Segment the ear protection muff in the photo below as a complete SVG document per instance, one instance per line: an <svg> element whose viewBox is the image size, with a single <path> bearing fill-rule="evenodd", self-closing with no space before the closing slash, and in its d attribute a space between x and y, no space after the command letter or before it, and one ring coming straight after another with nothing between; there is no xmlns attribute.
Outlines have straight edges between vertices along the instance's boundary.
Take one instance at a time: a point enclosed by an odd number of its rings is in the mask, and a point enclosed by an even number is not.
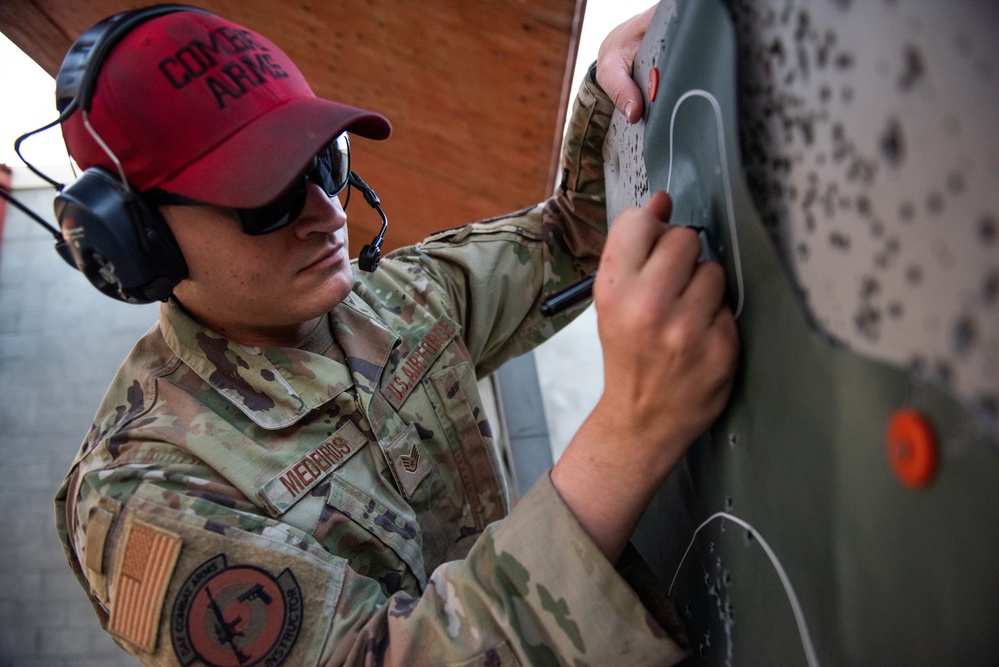
<svg viewBox="0 0 999 667"><path fill-rule="evenodd" d="M80 270L95 287L108 296L129 303L146 303L169 298L175 285L188 275L187 265L175 240L158 209L146 201L120 177L101 167L91 167L56 196L54 204L55 212L63 237L56 247L63 259ZM183 5L160 5L117 14L102 21L82 34L69 50L56 77L56 97L61 123L75 112L89 112L101 66L111 49L135 27L151 19L176 11L210 12Z"/></svg>
<svg viewBox="0 0 999 667"><path fill-rule="evenodd" d="M168 299L175 285L188 275L187 265L173 236L157 208L147 203L134 191L125 188L118 177L98 166L86 170L83 175L56 197L54 206L63 236L62 248L56 244L60 255L79 269L96 288L108 296L129 303L144 303Z"/></svg>

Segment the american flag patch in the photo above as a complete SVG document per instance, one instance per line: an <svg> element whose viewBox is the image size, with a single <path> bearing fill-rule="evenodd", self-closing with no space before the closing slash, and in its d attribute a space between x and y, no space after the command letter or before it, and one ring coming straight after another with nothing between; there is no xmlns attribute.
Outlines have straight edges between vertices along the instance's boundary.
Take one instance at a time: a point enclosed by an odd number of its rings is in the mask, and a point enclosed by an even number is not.
<svg viewBox="0 0 999 667"><path fill-rule="evenodd" d="M121 638L149 653L155 649L160 616L167 588L180 551L181 538L177 535L135 519L129 524L124 541L124 546L112 589L111 612L108 629Z"/></svg>

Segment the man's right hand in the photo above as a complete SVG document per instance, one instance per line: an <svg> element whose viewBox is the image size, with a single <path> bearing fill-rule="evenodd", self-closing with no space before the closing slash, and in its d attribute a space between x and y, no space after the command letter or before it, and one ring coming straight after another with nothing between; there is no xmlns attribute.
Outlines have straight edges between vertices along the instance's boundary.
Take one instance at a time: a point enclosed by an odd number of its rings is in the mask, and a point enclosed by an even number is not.
<svg viewBox="0 0 999 667"><path fill-rule="evenodd" d="M656 192L644 208L625 211L611 228L593 290L604 360L605 380L604 394L551 473L553 484L588 533L612 562L618 557L653 494L693 440L705 430L724 408L731 390L739 346L733 315L724 301L725 273L719 264L699 261L701 247L697 231L665 225L672 210L668 194Z"/></svg>

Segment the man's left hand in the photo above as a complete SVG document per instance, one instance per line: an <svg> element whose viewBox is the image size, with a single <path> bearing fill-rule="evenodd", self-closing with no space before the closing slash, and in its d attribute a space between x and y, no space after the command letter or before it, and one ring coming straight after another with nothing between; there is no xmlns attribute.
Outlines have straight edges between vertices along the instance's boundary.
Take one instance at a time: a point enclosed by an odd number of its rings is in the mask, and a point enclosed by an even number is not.
<svg viewBox="0 0 999 667"><path fill-rule="evenodd" d="M619 111L632 123L636 123L642 116L644 104L642 93L632 78L632 70L637 51L655 12L656 4L649 9L617 26L606 37L598 50L596 78L598 83L614 102Z"/></svg>

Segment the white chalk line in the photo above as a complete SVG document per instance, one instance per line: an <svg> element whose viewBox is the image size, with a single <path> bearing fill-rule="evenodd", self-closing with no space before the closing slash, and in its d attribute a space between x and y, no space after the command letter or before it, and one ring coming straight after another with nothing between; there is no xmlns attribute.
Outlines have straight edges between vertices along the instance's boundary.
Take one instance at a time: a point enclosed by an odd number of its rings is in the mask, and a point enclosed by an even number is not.
<svg viewBox="0 0 999 667"><path fill-rule="evenodd" d="M694 543L699 532L713 520L722 518L730 521L752 532L753 536L759 543L771 561L783 585L795 618L809 667L818 667L819 663L811 640L802 608L788 576L786 572L773 550L760 533L746 521L726 512L717 512L709 517L696 529L686 550L683 555L672 580L667 595L671 595L675 583L684 562Z"/></svg>
<svg viewBox="0 0 999 667"><path fill-rule="evenodd" d="M717 140L719 148L720 165L725 193L726 209L735 269L738 295L737 305L733 316L738 319L741 314L744 301L744 288L739 245L735 221L734 208L731 184L729 178L728 164L720 106L715 96L706 90L698 89L691 89L681 95L673 107L670 124L669 149L669 163L666 189L669 193L673 163L673 141L674 125L678 109L683 102L692 97L701 97L708 100L714 110L716 121Z"/></svg>

